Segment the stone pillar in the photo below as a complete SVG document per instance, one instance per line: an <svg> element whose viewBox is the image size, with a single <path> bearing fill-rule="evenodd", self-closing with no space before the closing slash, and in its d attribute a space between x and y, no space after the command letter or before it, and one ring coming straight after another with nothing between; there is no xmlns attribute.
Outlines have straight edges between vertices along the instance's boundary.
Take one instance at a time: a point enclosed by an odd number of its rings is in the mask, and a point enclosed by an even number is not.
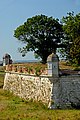
<svg viewBox="0 0 80 120"><path fill-rule="evenodd" d="M54 79L53 77L53 83L52 90L51 99L51 103L49 108L52 109L56 109L60 108L60 101L61 91L61 87L59 77L55 77Z"/></svg>
<svg viewBox="0 0 80 120"><path fill-rule="evenodd" d="M3 57L3 66L10 64L12 64L12 60L10 55L6 53Z"/></svg>
<svg viewBox="0 0 80 120"><path fill-rule="evenodd" d="M59 107L59 99L60 91L60 87L59 74L59 59L57 55L53 53L52 54L48 56L47 60L48 70L48 76L49 74L52 78L52 84L53 84L51 96L51 103L49 107L51 109L55 109Z"/></svg>
<svg viewBox="0 0 80 120"><path fill-rule="evenodd" d="M56 77L60 76L59 75L59 59L57 55L53 53L52 54L48 56L47 60L48 70L48 75Z"/></svg>

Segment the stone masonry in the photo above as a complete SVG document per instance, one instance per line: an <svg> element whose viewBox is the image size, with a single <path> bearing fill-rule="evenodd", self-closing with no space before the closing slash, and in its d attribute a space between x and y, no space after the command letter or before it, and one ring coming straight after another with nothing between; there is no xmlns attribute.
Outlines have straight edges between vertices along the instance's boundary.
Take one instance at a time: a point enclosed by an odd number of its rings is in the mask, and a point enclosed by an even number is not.
<svg viewBox="0 0 80 120"><path fill-rule="evenodd" d="M12 92L16 95L17 95L21 98L23 98L27 100L27 99L30 100L32 99L38 101L42 101L44 103L50 104L51 98L50 99L52 90L52 84L49 79L50 78L44 77L30 76L25 74L13 73L8 73L10 72L6 73L4 81L4 85L3 89L8 90Z"/></svg>
<svg viewBox="0 0 80 120"><path fill-rule="evenodd" d="M21 98L25 99L26 101L27 99L29 100L33 99L34 102L34 100L38 101L42 101L45 105L47 102L47 104L50 109L54 109L58 108L62 109L67 108L80 108L80 75L78 75L62 76L58 78L54 78L46 76L44 77L43 75L42 77L30 76L28 74L28 76L24 74L14 73L9 72L5 74L4 85L3 89L8 90L12 92L16 95L17 95Z"/></svg>
<svg viewBox="0 0 80 120"><path fill-rule="evenodd" d="M73 108L80 109L80 74L59 74L59 70L58 66L59 66L58 60L59 62L57 55L53 54L49 56L47 61L48 63L48 76L47 74L45 75L35 76L37 75L31 75L24 73L20 73L13 71L6 71L5 77L4 80L4 84L3 89L8 90L12 92L16 95L17 95L21 98L25 99L26 100L30 100L32 99L34 101L41 101L45 104L47 104L48 108L53 109L58 109L56 108L63 109L67 109L67 108L71 109Z"/></svg>

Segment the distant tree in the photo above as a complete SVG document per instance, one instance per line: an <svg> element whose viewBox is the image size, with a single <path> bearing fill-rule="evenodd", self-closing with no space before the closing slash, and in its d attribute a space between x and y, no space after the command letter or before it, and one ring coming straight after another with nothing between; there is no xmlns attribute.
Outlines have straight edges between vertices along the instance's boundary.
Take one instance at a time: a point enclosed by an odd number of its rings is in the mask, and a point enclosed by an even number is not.
<svg viewBox="0 0 80 120"><path fill-rule="evenodd" d="M63 56L66 56L67 60L69 60L71 64L75 64L79 65L80 63L80 13L76 15L75 16L73 11L72 13L68 13L68 15L67 16L62 18L63 28L65 38L63 42L66 46L66 48L61 49L61 52Z"/></svg>
<svg viewBox="0 0 80 120"><path fill-rule="evenodd" d="M48 55L52 53L53 51L56 52L56 50L58 47L62 47L61 42L63 37L63 33L62 26L59 22L58 19L55 19L51 17L48 17L44 15L37 15L33 17L28 19L27 20L24 24L18 27L14 32L14 37L15 37L20 41L26 44L25 47L19 49L19 50L22 54L23 56L29 51L34 51L35 55L36 58L40 57L41 58L43 63L47 63L46 62Z"/></svg>
<svg viewBox="0 0 80 120"><path fill-rule="evenodd" d="M71 59L72 57L71 63L75 64L74 63L77 65L80 65L80 36L75 39L74 40L71 47L70 51Z"/></svg>

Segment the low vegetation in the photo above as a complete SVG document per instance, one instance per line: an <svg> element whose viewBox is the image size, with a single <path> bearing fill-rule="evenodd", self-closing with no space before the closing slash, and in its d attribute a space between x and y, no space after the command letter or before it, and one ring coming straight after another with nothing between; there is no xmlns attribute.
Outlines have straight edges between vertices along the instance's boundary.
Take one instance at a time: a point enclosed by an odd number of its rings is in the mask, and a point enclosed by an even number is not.
<svg viewBox="0 0 80 120"><path fill-rule="evenodd" d="M69 62L61 61L59 63L59 68L62 69L75 70L80 70L80 66L72 65L71 67L71 64Z"/></svg>
<svg viewBox="0 0 80 120"><path fill-rule="evenodd" d="M37 63L26 63L22 64L14 64L14 67L15 65L17 70L15 71L21 70L21 72L24 72L25 71L29 74L34 74L38 76L42 74L44 70L45 71L47 68L47 64Z"/></svg>
<svg viewBox="0 0 80 120"><path fill-rule="evenodd" d="M11 93L8 91L3 90L4 76L4 71L0 72L0 120L80 120L80 110L74 110L76 109L72 110L51 110L46 107L46 105L41 104L43 103L37 102L33 102L32 100L30 101L26 101L22 99L21 99L18 97L13 95L13 93Z"/></svg>

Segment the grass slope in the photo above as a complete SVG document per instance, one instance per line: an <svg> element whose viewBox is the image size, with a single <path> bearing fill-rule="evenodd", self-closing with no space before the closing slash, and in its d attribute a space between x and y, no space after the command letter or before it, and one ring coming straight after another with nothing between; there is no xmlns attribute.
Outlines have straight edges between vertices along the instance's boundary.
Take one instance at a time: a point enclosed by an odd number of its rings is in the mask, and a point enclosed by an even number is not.
<svg viewBox="0 0 80 120"><path fill-rule="evenodd" d="M80 110L51 110L47 109L47 107L41 103L37 102L27 101L24 100L19 98L20 97L15 96L11 93L9 91L5 91L1 88L3 87L4 73L0 73L0 120L80 120Z"/></svg>

